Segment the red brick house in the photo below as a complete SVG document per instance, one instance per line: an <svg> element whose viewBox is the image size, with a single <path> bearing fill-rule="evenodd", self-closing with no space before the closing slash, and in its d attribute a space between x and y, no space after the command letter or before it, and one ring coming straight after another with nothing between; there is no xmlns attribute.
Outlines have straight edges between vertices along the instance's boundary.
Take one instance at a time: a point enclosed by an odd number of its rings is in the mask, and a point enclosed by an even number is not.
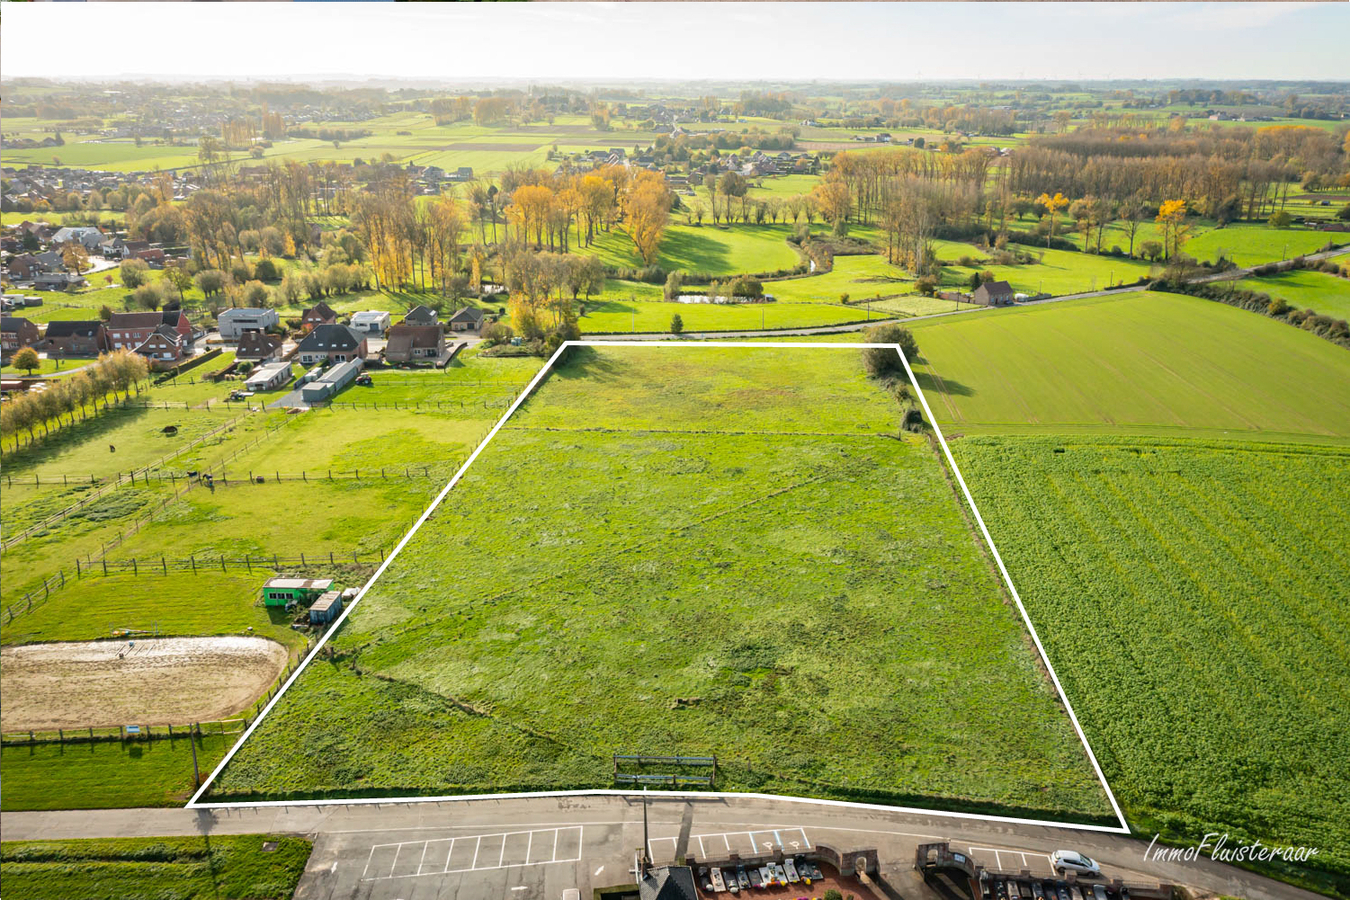
<svg viewBox="0 0 1350 900"><path fill-rule="evenodd" d="M28 281L44 270L44 268L33 254L26 253L14 257L10 260L8 267L11 277L17 281Z"/></svg>
<svg viewBox="0 0 1350 900"><path fill-rule="evenodd" d="M21 348L34 346L41 339L41 334L36 324L26 318L20 317L5 316L0 318L0 350L6 358Z"/></svg>
<svg viewBox="0 0 1350 900"><path fill-rule="evenodd" d="M1015 290L1005 281L990 281L982 284L971 294L971 301L984 306L998 306L1011 305L1015 298Z"/></svg>
<svg viewBox="0 0 1350 900"><path fill-rule="evenodd" d="M364 359L367 353L367 342L366 337L348 326L333 324L319 325L301 340L297 348L296 355L302 365L310 366L319 363L339 363L357 359Z"/></svg>
<svg viewBox="0 0 1350 900"><path fill-rule="evenodd" d="M85 321L71 321L50 321L38 349L44 350L50 355L59 355L63 357L95 357L108 349L105 326L103 322L95 320Z"/></svg>
<svg viewBox="0 0 1350 900"><path fill-rule="evenodd" d="M422 361L435 361L445 352L445 339L443 331L439 325L417 325L399 324L391 327L388 333L385 354L386 361L394 363L404 363Z"/></svg>
<svg viewBox="0 0 1350 900"><path fill-rule="evenodd" d="M302 329L307 332L321 325L336 324L337 314L325 302L321 301L313 307L304 311L302 315Z"/></svg>
<svg viewBox="0 0 1350 900"><path fill-rule="evenodd" d="M106 326L111 349L135 350L162 326L166 326L177 333L182 341L186 341L190 347L192 338L192 326L186 315L180 310L166 310L162 311L114 313Z"/></svg>
<svg viewBox="0 0 1350 900"><path fill-rule="evenodd" d="M184 359L187 343L178 332L169 326L161 324L133 351L149 359L153 369L172 368Z"/></svg>

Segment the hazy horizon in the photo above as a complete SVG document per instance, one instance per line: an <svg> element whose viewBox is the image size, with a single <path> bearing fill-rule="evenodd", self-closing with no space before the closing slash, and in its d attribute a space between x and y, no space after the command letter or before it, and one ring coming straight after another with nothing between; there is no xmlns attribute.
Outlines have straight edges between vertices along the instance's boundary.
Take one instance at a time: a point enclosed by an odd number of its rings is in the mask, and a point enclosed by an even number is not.
<svg viewBox="0 0 1350 900"><path fill-rule="evenodd" d="M600 3L449 5L334 4L320 17L310 4L148 4L144 12L169 16L151 35L127 4L6 4L4 28L0 30L0 78L116 81L402 81L446 83L567 81L612 84L669 81L809 82L1202 80L1207 81L1344 81L1344 36L1350 33L1350 6L1345 3L826 3L610 4ZM34 35L59 35L60 61L54 61L50 40L33 40ZM81 21L73 29L67 15L77 8Z"/></svg>

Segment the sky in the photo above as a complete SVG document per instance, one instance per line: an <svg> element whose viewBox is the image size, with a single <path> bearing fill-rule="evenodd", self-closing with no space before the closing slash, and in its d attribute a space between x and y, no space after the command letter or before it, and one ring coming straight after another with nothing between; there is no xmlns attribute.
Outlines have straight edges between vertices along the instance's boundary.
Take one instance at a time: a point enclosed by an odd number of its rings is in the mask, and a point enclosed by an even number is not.
<svg viewBox="0 0 1350 900"><path fill-rule="evenodd" d="M136 3L6 3L0 35L0 80L26 76L101 78L114 76L183 77L199 79L364 78L582 80L864 80L1173 78L1346 80L1350 75L1344 50L1350 30L1350 3L1079 3L505 3L501 4L261 3L140 4Z"/></svg>

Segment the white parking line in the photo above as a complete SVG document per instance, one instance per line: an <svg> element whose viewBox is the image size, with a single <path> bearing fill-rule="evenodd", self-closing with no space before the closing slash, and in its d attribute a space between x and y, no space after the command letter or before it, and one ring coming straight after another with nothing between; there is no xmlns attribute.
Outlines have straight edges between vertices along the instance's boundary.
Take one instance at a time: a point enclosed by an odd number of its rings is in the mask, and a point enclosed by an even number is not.
<svg viewBox="0 0 1350 900"><path fill-rule="evenodd" d="M1040 865L1040 861L1044 859L1048 868L1053 872L1053 861L1049 855L1038 851L1024 851L1020 850L970 846L968 849L971 856L977 859L983 854L994 854L994 869L1001 871L1011 871L1024 869L1033 870ZM1008 856L1012 866L1005 870L1003 856Z"/></svg>
<svg viewBox="0 0 1350 900"><path fill-rule="evenodd" d="M372 881L506 869L527 865L544 865L580 861L583 843L583 825L548 829L541 829L428 840L378 844L372 846L360 881ZM527 851L522 861L507 861L505 852L507 840L527 836ZM541 846L548 846L542 840L551 834L553 841L553 848L549 859L530 860L535 834L541 834ZM480 863L480 853L484 840L501 840L497 864ZM398 872L398 863L405 847L409 848L409 857L420 849L419 864L415 872ZM474 841L474 851L470 860L462 860L458 866L452 867L457 842L466 845L471 836ZM575 834L576 855L558 858L559 837L565 831L570 841ZM438 846L437 855L433 857L433 871L425 871L427 856L433 844ZM439 860L439 846L445 846L446 857L444 867L435 871L434 862Z"/></svg>
<svg viewBox="0 0 1350 900"><path fill-rule="evenodd" d="M736 853L745 857L772 853L778 850L788 853L811 849L812 845L803 827L764 830L720 832L691 835L691 839L698 842L699 858L704 859L716 853ZM673 858L678 850L678 839L674 837L658 837L649 839L648 851L652 859ZM715 844L719 838L724 846L724 851L717 851Z"/></svg>

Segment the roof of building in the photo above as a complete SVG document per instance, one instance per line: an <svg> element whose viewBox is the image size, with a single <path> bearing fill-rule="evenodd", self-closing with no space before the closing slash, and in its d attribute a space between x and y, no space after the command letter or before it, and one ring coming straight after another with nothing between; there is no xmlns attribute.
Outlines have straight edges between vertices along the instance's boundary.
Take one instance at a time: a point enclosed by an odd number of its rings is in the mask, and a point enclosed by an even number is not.
<svg viewBox="0 0 1350 900"><path fill-rule="evenodd" d="M386 347L386 354L406 353L414 349L437 348L444 337L439 325L420 325L398 324L390 328Z"/></svg>
<svg viewBox="0 0 1350 900"><path fill-rule="evenodd" d="M82 336L94 336L103 326L103 322L96 320L58 320L48 323L45 334L46 338L59 337Z"/></svg>
<svg viewBox="0 0 1350 900"><path fill-rule="evenodd" d="M312 307L306 310L303 315L306 317L315 314L324 319L336 319L336 312L324 302L320 301Z"/></svg>
<svg viewBox="0 0 1350 900"><path fill-rule="evenodd" d="M352 323L367 323L380 321L390 318L390 314L386 311L372 310L367 310L354 313L351 318Z"/></svg>
<svg viewBox="0 0 1350 900"><path fill-rule="evenodd" d="M327 610L336 603L340 608L341 604L341 592L333 590L322 594L310 607L311 611L323 612Z"/></svg>
<svg viewBox="0 0 1350 900"><path fill-rule="evenodd" d="M403 319L404 323L417 325L420 324L436 324L439 320L439 315L437 311L425 305L419 305L408 312Z"/></svg>
<svg viewBox="0 0 1350 900"><path fill-rule="evenodd" d="M107 323L110 328L151 328L163 324L164 318L161 312L114 312ZM172 322L177 323L176 314Z"/></svg>
<svg viewBox="0 0 1350 900"><path fill-rule="evenodd" d="M147 336L138 349L145 347L149 342L157 338L165 339L176 345L180 344L182 340L182 336L175 330L169 326L160 324Z"/></svg>
<svg viewBox="0 0 1350 900"><path fill-rule="evenodd" d="M4 316L0 318L0 332L16 332L26 324L34 324L24 317Z"/></svg>
<svg viewBox="0 0 1350 900"><path fill-rule="evenodd" d="M271 335L261 331L250 330L242 333L236 349L236 357L253 358L258 358L271 355L284 340L278 335Z"/></svg>
<svg viewBox="0 0 1350 900"><path fill-rule="evenodd" d="M1015 292L1008 282L1004 281L989 281L980 286L985 288L988 294L1010 294Z"/></svg>
<svg viewBox="0 0 1350 900"><path fill-rule="evenodd" d="M327 591L333 584L333 579L308 579L281 576L268 579L263 588L301 590L314 590Z"/></svg>
<svg viewBox="0 0 1350 900"><path fill-rule="evenodd" d="M454 314L449 321L450 323L467 322L476 324L482 321L485 316L484 312L478 307L468 306L461 309Z"/></svg>
<svg viewBox="0 0 1350 900"><path fill-rule="evenodd" d="M276 314L273 310L262 308L230 308L220 312L217 319L240 317L256 317L271 313Z"/></svg>
<svg viewBox="0 0 1350 900"><path fill-rule="evenodd" d="M639 900L698 900L692 868L686 866L662 866L650 868L639 883Z"/></svg>
<svg viewBox="0 0 1350 900"><path fill-rule="evenodd" d="M363 359L351 359L330 368L317 378L314 384L325 384L342 383L353 371L360 370L363 366Z"/></svg>
<svg viewBox="0 0 1350 900"><path fill-rule="evenodd" d="M336 324L320 324L301 340L298 347L299 352L353 351L359 348L365 338L349 326Z"/></svg>

